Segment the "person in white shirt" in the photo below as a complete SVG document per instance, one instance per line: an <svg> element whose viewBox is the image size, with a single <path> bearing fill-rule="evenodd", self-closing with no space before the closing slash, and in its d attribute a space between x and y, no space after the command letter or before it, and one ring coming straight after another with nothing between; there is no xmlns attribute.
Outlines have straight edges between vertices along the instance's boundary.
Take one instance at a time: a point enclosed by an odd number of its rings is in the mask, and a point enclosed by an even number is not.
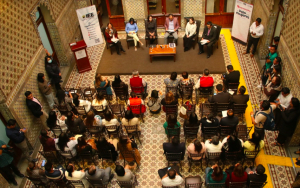
<svg viewBox="0 0 300 188"><path fill-rule="evenodd" d="M275 99L275 103L277 103L281 105L282 107L287 108L288 108L288 107L290 104L290 102L293 96L290 92L290 89L286 87L284 87L276 100Z"/></svg>
<svg viewBox="0 0 300 188"><path fill-rule="evenodd" d="M98 110L97 108L97 112L98 111L103 111L107 108L108 104L105 98L104 97L103 93L99 92L96 94L96 98L92 101L92 106L101 106L103 107L102 110L100 109Z"/></svg>
<svg viewBox="0 0 300 188"><path fill-rule="evenodd" d="M69 180L81 180L86 187L88 187L89 184L85 178L85 174L84 170L75 170L75 166L71 163L70 162L66 169L65 174L66 179Z"/></svg>
<svg viewBox="0 0 300 188"><path fill-rule="evenodd" d="M79 97L76 93L73 97L73 103L76 107L80 106L84 106L85 108L86 113L90 111L91 107L91 102L87 100L85 100L79 99Z"/></svg>
<svg viewBox="0 0 300 188"><path fill-rule="evenodd" d="M183 39L184 43L184 52L187 51L191 48L193 42L193 38L197 35L196 34L197 25L193 17L192 16L189 20L189 21L186 26L185 35Z"/></svg>
<svg viewBox="0 0 300 188"><path fill-rule="evenodd" d="M75 147L78 143L76 138L72 137L70 139L66 133L61 133L58 139L55 139L55 146L58 151L71 151L72 156L68 154L61 154L66 158L71 159L71 158L76 156L77 154L76 147Z"/></svg>
<svg viewBox="0 0 300 188"><path fill-rule="evenodd" d="M176 166L168 167L167 167L163 169L158 170L158 173L162 180L162 185L165 186L178 186L182 184L183 182L184 181L179 172L179 167L175 165Z"/></svg>
<svg viewBox="0 0 300 188"><path fill-rule="evenodd" d="M219 137L217 136L213 136L212 139L209 139L205 141L205 145L207 153L208 152L221 152L222 144L219 140Z"/></svg>
<svg viewBox="0 0 300 188"><path fill-rule="evenodd" d="M113 117L112 113L108 110L107 110L104 115L104 119L102 120L102 124L105 126L110 126L115 125L119 126L120 124L118 120L117 119L113 119ZM110 131L114 131L116 130L110 129L107 130Z"/></svg>
<svg viewBox="0 0 300 188"><path fill-rule="evenodd" d="M263 35L264 31L264 27L261 23L261 18L257 18L255 22L254 21L250 27L250 35L247 46L246 52L242 53L244 54L248 54L253 43L253 48L252 53L250 53L251 58L255 54L258 43L261 36Z"/></svg>

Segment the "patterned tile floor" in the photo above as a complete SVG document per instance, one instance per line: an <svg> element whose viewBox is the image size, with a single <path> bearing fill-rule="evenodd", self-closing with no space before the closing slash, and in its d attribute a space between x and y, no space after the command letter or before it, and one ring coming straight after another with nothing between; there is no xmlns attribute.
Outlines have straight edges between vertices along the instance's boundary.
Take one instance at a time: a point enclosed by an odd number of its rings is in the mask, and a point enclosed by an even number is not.
<svg viewBox="0 0 300 188"><path fill-rule="evenodd" d="M151 116L147 113L144 119L146 121L141 125L142 129L142 134L141 138L142 144L138 144L142 159L140 168L136 174L138 181L138 187L161 187L160 179L157 173L157 170L166 166L167 162L163 154L162 143L167 142L167 137L162 126L165 121L165 115L163 112L157 115ZM272 184L268 183L266 187L289 187L294 178L288 158L284 148L278 147L273 147L269 144L274 141L274 137L277 133L271 132L267 132L265 140L266 144L264 151L258 158L257 162L265 164L265 167L268 166L267 172L271 174L270 180ZM259 70L256 61L247 55L243 57L242 53L246 48L238 43L234 42L235 49L250 97L250 100L254 109L259 102L260 98L260 91L256 86L260 82L256 79L259 74ZM73 67L73 70L65 87L69 88L74 87L93 87L93 84L95 72L102 56L103 50L106 50L104 45L99 45L87 49L93 71L86 72L82 74L78 73L76 66ZM164 88L163 79L168 77L170 75L141 75L146 81L148 83L149 93L154 89L164 92ZM183 161L181 174L185 177L192 175L200 175L204 179L205 173L200 169L199 165L193 165L191 172L188 172L188 161L186 155ZM229 54L227 45L229 39L225 39L224 35L221 35L221 44L225 62L224 66L231 64L231 57ZM215 84L221 83L220 75L214 74ZM127 83L130 77L129 75L121 75L122 80ZM114 169L114 163L104 163L103 168L110 166ZM119 187L114 180L109 187ZM196 80L199 75L193 74L189 75ZM181 141L184 142L183 130L181 130ZM30 182L26 182L26 187L31 187ZM109 80L113 80L113 75L111 76L107 76ZM125 34L119 34L120 38L124 38ZM178 118L181 124L183 124L183 119ZM191 142L191 140L187 140L187 144ZM269 165L269 161L273 161L273 163ZM102 169L102 163L98 164ZM197 105L197 112L200 109ZM179 36L183 36L182 31ZM124 162L118 161L122 164ZM164 36L158 36L161 38Z"/></svg>

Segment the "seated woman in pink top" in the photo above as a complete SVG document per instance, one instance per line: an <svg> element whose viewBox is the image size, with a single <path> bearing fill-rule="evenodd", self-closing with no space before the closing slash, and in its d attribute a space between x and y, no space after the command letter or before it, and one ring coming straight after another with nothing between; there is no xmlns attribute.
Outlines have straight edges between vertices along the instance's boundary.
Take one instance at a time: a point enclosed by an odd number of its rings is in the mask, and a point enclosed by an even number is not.
<svg viewBox="0 0 300 188"><path fill-rule="evenodd" d="M200 140L194 139L192 143L188 146L187 150L188 156L190 159L190 154L195 154L205 153L206 150L206 148L203 142L198 141ZM193 157L193 160L199 160L202 158L200 157ZM205 154L203 156L203 158L205 158Z"/></svg>

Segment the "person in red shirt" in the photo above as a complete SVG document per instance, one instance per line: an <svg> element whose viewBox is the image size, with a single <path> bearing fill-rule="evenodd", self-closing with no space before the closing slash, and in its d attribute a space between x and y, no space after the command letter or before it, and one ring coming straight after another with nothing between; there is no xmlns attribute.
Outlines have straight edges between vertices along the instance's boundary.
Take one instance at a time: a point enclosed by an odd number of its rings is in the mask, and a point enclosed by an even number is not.
<svg viewBox="0 0 300 188"><path fill-rule="evenodd" d="M209 69L204 69L202 77L201 75L200 77L196 83L195 88L197 89L201 87L212 87L214 83L214 80L212 76L209 76Z"/></svg>
<svg viewBox="0 0 300 188"><path fill-rule="evenodd" d="M123 52L125 52L125 51L122 46L120 40L119 40L117 31L110 22L109 24L108 22L107 27L105 30L105 37L108 44L109 42L109 45L114 45L116 46L116 50L118 55L121 55L120 50Z"/></svg>
<svg viewBox="0 0 300 188"><path fill-rule="evenodd" d="M147 97L147 85L146 81L142 78L139 77L139 72L136 70L135 69L132 73L132 78L130 78L129 82L129 86L130 84L131 88L134 87L145 87L141 90L135 89L133 89L133 93L134 92L138 94L143 93L143 91L146 95Z"/></svg>
<svg viewBox="0 0 300 188"><path fill-rule="evenodd" d="M132 92L130 94L131 97L128 100L127 104L128 106L127 110L130 110L131 109L134 115L135 114L145 113L146 109L145 104L144 106L144 102L141 98L137 97L136 93ZM141 110L137 109L134 109L130 107L132 106L138 106L136 105L141 105Z"/></svg>
<svg viewBox="0 0 300 188"><path fill-rule="evenodd" d="M232 172L229 172L230 176L231 177L227 179L226 183L227 187L229 186L229 182L247 182L248 175L246 171L245 173L243 166L239 163L237 163L237 165L236 163ZM228 174L228 171L227 172Z"/></svg>

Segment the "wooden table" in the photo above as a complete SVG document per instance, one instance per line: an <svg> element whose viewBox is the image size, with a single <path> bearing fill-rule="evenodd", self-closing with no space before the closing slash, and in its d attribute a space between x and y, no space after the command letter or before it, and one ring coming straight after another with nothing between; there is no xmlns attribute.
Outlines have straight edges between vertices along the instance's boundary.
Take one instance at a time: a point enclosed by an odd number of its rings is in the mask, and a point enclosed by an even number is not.
<svg viewBox="0 0 300 188"><path fill-rule="evenodd" d="M157 45L158 46L152 47L154 48L150 47L149 50L150 61L152 64L152 57L157 56L173 56L174 60L175 63L176 57L176 47L172 48L169 47L169 45ZM160 46L161 46L163 47L161 48Z"/></svg>

